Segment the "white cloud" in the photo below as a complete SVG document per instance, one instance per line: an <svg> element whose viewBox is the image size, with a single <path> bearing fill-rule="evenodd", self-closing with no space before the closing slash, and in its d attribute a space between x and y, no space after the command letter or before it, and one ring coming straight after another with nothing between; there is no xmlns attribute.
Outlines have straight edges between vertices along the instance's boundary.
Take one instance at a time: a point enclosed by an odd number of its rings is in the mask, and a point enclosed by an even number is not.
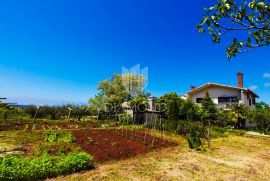
<svg viewBox="0 0 270 181"><path fill-rule="evenodd" d="M270 73L264 73L263 76L265 78L270 78Z"/></svg>
<svg viewBox="0 0 270 181"><path fill-rule="evenodd" d="M259 88L257 87L259 86L254 85L250 85L252 86L249 86L249 89L253 91Z"/></svg>
<svg viewBox="0 0 270 181"><path fill-rule="evenodd" d="M270 87L270 83L266 83L263 85L267 88L269 88Z"/></svg>

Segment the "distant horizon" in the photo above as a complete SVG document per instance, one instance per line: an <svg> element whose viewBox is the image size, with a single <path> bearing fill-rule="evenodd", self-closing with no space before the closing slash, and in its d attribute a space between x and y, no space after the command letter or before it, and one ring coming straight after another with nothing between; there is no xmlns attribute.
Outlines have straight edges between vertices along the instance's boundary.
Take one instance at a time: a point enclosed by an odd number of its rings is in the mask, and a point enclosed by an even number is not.
<svg viewBox="0 0 270 181"><path fill-rule="evenodd" d="M94 96L94 95L91 97L85 101L75 102L64 100L51 99L34 98L14 97L7 97L7 101L16 103L15 102L19 105L31 105L31 104L43 106L41 105L60 105L69 104L84 105L88 105L88 100L91 98L95 97ZM237 80L235 77L236 83L234 84L227 84L215 82L207 82L207 80L204 84L200 85L194 86L197 88L204 85L205 84L210 83L216 83L224 85L232 86L237 87ZM254 91L254 88L255 87L245 87L245 86L242 88L247 88L256 93L256 91L255 91L257 88L256 86ZM181 93L176 93L180 96L186 93L191 90L186 90L188 91ZM154 95L150 92L149 92L152 96L157 97L159 97L163 95L164 94L158 95ZM260 99L259 97L259 102L262 101L263 101L269 104L270 103ZM167 92L167 93L171 93L171 92ZM176 91L171 91L174 92ZM193 86L192 84L191 86ZM188 88L190 89L190 87Z"/></svg>
<svg viewBox="0 0 270 181"><path fill-rule="evenodd" d="M50 105L66 103L85 103L98 92L96 89L99 82L110 77L116 73L121 73L121 67L129 68L139 64L143 67L148 67L149 82L146 90L158 97L166 93L173 92L180 94L187 92L191 85L200 86L208 82L212 82L230 85L237 85L236 73L240 71L244 73L244 86L251 89L260 96L259 101L270 103L270 61L269 47L263 47L238 56L228 61L225 50L234 36L241 38L242 34L234 33L225 35L220 44L213 45L210 36L197 33L196 24L200 22L204 13L203 8L212 5L207 1L183 1L175 0L167 2L163 1L148 1L136 0L111 2L107 0L93 1L81 1L77 2L69 1L48 1L40 2L32 0L26 2L16 1L16 3L8 1L2 2L0 8L0 14L3 18L0 25L0 97L7 97L11 101L41 105L46 104Z"/></svg>

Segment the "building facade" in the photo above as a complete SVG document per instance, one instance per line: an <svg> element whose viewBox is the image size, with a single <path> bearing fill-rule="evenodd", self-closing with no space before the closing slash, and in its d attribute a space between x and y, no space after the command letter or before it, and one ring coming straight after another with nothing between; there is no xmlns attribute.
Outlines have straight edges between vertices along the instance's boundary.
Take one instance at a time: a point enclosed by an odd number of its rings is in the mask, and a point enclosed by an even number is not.
<svg viewBox="0 0 270 181"><path fill-rule="evenodd" d="M260 97L251 90L243 87L243 73L239 72L237 75L238 79L238 86L232 86L214 83L208 83L201 86L197 88L195 86L191 86L190 91L183 96L181 97L184 99L190 98L193 102L200 105L200 104L202 100L205 96L207 92L208 92L213 101L217 106L217 107L225 110L229 110L235 105L243 104L244 105L253 110L256 106L256 99Z"/></svg>

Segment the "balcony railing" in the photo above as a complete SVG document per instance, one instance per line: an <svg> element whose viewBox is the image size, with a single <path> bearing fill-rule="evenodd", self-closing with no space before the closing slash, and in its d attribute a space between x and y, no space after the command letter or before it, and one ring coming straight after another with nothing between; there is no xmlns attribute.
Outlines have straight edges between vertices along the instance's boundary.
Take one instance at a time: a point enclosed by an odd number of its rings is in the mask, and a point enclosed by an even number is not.
<svg viewBox="0 0 270 181"><path fill-rule="evenodd" d="M218 103L218 108L223 109L232 109L233 106L238 105L239 105L239 102L227 102L225 103Z"/></svg>

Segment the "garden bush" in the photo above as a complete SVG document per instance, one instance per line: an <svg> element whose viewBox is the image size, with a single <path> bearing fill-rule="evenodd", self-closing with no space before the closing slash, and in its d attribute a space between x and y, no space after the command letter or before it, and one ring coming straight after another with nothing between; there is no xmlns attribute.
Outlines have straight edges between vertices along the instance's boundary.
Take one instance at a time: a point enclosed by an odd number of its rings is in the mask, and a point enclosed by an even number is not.
<svg viewBox="0 0 270 181"><path fill-rule="evenodd" d="M124 114L125 115L121 115L119 118L119 123L122 125L129 125L133 124L133 119L130 115Z"/></svg>
<svg viewBox="0 0 270 181"><path fill-rule="evenodd" d="M192 130L196 130L202 135L204 135L205 131L205 129L202 123L201 122L185 121L179 121L177 127L177 133L180 135L188 135Z"/></svg>
<svg viewBox="0 0 270 181"><path fill-rule="evenodd" d="M201 140L203 135L201 134L199 130L195 129L192 129L189 134L188 139L189 148L199 150L202 148L202 140Z"/></svg>
<svg viewBox="0 0 270 181"><path fill-rule="evenodd" d="M52 156L45 154L40 157L25 158L15 157L14 156L10 157L6 157L0 158L0 180L11 181L19 181L17 180L23 181L44 180L50 178L58 176L72 173L86 170L94 168L94 165L92 161L93 157L83 152L79 152L77 153L72 153L66 156L62 155L63 156Z"/></svg>
<svg viewBox="0 0 270 181"><path fill-rule="evenodd" d="M48 130L44 132L45 141L53 143L56 142L71 143L75 142L75 137L71 132L65 131L58 131L52 130Z"/></svg>

